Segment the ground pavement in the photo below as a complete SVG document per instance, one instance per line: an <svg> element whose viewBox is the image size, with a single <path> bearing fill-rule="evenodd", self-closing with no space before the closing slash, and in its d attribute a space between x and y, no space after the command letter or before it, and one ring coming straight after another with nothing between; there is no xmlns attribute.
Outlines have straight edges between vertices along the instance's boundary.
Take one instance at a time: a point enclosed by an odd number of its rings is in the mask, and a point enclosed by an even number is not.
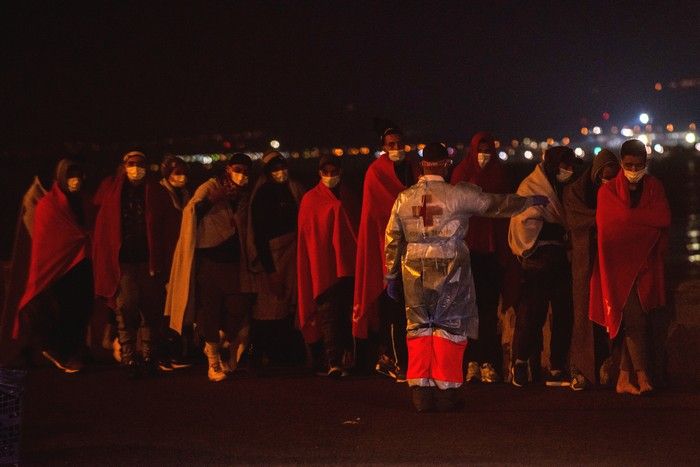
<svg viewBox="0 0 700 467"><path fill-rule="evenodd" d="M114 365L101 365L81 375L64 375L51 368L34 369L27 378L23 420L22 461L29 465L110 465L347 463L568 464L695 464L700 454L700 393L694 384L672 388L648 398L615 395L610 389L579 392L537 385L520 389L505 384L465 387L465 408L456 414L417 414L411 410L407 386L379 376L338 381L298 374L278 373L271 376L240 375L220 384L206 382L204 364L152 379L128 381Z"/></svg>

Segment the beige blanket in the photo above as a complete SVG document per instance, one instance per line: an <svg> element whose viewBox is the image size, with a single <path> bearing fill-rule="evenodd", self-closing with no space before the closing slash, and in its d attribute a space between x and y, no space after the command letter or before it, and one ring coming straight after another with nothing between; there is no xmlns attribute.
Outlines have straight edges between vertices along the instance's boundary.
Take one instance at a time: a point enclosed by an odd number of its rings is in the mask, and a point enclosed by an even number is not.
<svg viewBox="0 0 700 467"><path fill-rule="evenodd" d="M557 195L546 176L541 163L521 182L516 193L521 196L542 195L549 197L549 203L546 207L538 206L532 206L519 214L511 218L509 227L508 240L511 249L516 256L526 257L532 253L537 239L544 222L564 224L564 213L562 205Z"/></svg>

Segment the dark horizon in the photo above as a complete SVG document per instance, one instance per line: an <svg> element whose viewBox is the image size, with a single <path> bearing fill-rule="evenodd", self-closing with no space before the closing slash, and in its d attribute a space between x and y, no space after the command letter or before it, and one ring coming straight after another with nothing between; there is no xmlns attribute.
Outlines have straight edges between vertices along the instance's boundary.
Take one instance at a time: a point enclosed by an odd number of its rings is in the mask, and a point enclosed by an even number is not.
<svg viewBox="0 0 700 467"><path fill-rule="evenodd" d="M640 112L649 112L659 125L676 119L679 126L697 120L700 110L700 87L671 89L669 83L700 76L697 58L700 47L700 17L694 2L658 3L570 4L517 6L506 2L466 6L461 2L439 4L439 9L415 5L337 2L319 3L267 2L176 6L119 2L55 5L20 3L5 7L2 32L5 69L2 74L5 143L26 144L38 141L124 141L260 130L281 140L286 145L377 144L371 123L374 116L394 120L415 138L467 141L473 132L484 129L509 137L555 137L576 132L582 126L603 123L601 113L607 111L618 125L633 121ZM660 93L653 90L657 81L665 87Z"/></svg>

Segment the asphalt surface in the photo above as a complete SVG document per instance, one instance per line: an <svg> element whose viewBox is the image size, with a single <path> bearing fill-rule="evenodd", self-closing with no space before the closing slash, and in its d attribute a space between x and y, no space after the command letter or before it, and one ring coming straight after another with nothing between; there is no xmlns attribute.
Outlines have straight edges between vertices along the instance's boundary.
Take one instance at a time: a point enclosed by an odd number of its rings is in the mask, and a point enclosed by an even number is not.
<svg viewBox="0 0 700 467"><path fill-rule="evenodd" d="M417 414L412 410L407 386L379 376L357 377L339 381L287 371L265 376L241 374L221 383L208 383L204 364L151 379L128 381L115 365L102 365L78 375L65 375L49 367L30 371L26 380L22 429L22 465L308 464L313 463L387 464L394 463L427 464L632 464L697 465L700 454L700 391L694 386L669 388L651 397L620 396L609 388L575 392L569 389L532 386L520 389L504 384L464 387L465 408L457 413Z"/></svg>

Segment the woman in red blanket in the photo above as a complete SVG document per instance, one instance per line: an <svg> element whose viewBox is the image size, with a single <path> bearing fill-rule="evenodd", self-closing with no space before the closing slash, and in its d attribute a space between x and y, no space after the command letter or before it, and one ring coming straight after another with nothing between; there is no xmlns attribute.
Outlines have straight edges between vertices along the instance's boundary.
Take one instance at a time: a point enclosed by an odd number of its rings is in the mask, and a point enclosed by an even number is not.
<svg viewBox="0 0 700 467"><path fill-rule="evenodd" d="M76 373L82 368L81 357L85 348L86 330L93 303L92 264L90 258L89 214L86 201L82 192L83 170L77 163L64 158L57 165L55 179L52 188L38 202L34 216L29 274L23 296L19 304L19 312L15 321L14 336L19 337L20 325L28 324L35 345L41 348L42 355L65 373Z"/></svg>
<svg viewBox="0 0 700 467"><path fill-rule="evenodd" d="M665 295L663 261L667 240L667 229L670 224L670 211L663 186L657 178L646 174L646 146L638 140L628 140L621 147L621 162L622 170L615 179L599 189L596 219L598 230L598 261L591 280L590 319L606 327L611 338L615 338L622 327L624 332L619 375L616 387L617 392L638 395L653 392L653 386L647 371L647 353L646 334L648 330L648 313L665 304Z"/></svg>

